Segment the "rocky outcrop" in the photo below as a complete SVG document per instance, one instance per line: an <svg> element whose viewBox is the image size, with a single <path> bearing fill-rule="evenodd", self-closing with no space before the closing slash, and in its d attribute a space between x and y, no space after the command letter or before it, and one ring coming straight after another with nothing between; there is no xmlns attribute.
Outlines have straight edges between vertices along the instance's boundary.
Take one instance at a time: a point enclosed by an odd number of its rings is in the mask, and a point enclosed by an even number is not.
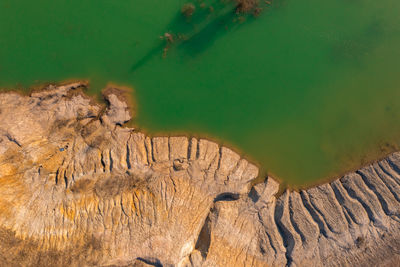
<svg viewBox="0 0 400 267"><path fill-rule="evenodd" d="M399 158L400 154L396 154L380 162L330 183L299 192L286 192L278 198L274 196L278 191L278 183L268 178L265 183L256 185L247 196L236 201L216 203L210 219L210 244L207 255L198 261L203 266L263 266L267 265L272 266L397 266L400 257L398 192L400 188L396 180L400 175L387 163Z"/></svg>
<svg viewBox="0 0 400 267"><path fill-rule="evenodd" d="M83 84L78 83L62 86L51 86L45 90L25 96L10 92L0 94L0 265L11 266L266 266L394 266L400 258L399 224L400 176L400 154L396 153L381 161L347 175L331 183L298 192L288 191L277 197L279 184L268 177L264 183L252 187L250 182L258 176L258 168L231 150L208 140L184 137L149 137L131 128L121 126L130 119L128 106L115 89L106 91L107 108L95 104L81 92Z"/></svg>

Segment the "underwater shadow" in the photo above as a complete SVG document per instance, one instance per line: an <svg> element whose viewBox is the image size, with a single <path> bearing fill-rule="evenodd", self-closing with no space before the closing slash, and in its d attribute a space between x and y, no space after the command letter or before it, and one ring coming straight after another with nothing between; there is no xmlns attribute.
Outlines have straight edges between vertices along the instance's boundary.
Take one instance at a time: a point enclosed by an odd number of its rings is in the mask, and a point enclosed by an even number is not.
<svg viewBox="0 0 400 267"><path fill-rule="evenodd" d="M177 51L183 52L185 54L192 57L195 57L201 54L207 50L220 39L229 34L231 34L238 30L244 26L249 24L254 21L253 17L246 18L248 19L241 21L240 22L235 13L230 13L217 18L212 21L205 27L199 32L194 35L189 39L184 41L177 47Z"/></svg>
<svg viewBox="0 0 400 267"><path fill-rule="evenodd" d="M130 72L134 72L143 66L155 56L161 56L166 57L169 50L174 49L186 56L195 57L207 50L210 47L219 39L254 21L256 17L252 14L242 13L237 13L237 6L233 5L234 1L215 1L213 5L202 7L197 7L196 11L189 17L185 17L182 11L178 12L166 27L164 33L159 38L156 45L135 63L131 67Z"/></svg>

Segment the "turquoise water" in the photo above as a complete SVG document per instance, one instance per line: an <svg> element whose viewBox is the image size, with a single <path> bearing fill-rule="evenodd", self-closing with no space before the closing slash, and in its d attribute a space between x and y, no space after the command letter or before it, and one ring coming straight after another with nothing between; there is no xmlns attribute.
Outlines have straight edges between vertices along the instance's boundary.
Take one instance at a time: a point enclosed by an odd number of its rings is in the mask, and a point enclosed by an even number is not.
<svg viewBox="0 0 400 267"><path fill-rule="evenodd" d="M205 1L207 8L212 4L214 12L197 7L192 20L187 20L180 15L180 9L186 1L174 0L155 1L101 0L94 1L60 0L19 1L1 0L0 5L0 87L22 89L47 82L55 82L70 79L90 79L92 93L99 92L109 81L134 88L137 106L137 113L134 123L150 133L187 133L210 137L231 146L260 164L264 170L292 185L305 185L340 174L397 148L400 132L400 105L398 100L400 95L400 3L392 0L356 0L348 1L286 0L276 1L270 6L263 3L264 10L259 17L246 16L244 21L231 12L233 6L215 1ZM159 38L167 32L176 34L185 32L187 40L175 40L163 57L165 41Z"/></svg>

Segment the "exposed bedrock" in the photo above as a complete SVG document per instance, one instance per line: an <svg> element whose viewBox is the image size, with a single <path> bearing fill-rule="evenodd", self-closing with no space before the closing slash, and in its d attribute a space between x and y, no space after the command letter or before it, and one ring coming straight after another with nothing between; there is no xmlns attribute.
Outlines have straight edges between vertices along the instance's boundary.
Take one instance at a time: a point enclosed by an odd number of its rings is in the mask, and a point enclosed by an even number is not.
<svg viewBox="0 0 400 267"><path fill-rule="evenodd" d="M396 266L400 258L400 153L395 153L383 160L360 169L330 183L298 192L288 191L277 197L279 184L269 177L262 183L251 187L251 181L258 176L258 168L230 149L204 139L178 137L150 137L133 129L121 126L130 119L129 108L116 89L106 91L107 108L95 104L81 92L82 84L77 83L63 86L51 86L45 90L26 96L11 92L0 93L0 265L5 266Z"/></svg>

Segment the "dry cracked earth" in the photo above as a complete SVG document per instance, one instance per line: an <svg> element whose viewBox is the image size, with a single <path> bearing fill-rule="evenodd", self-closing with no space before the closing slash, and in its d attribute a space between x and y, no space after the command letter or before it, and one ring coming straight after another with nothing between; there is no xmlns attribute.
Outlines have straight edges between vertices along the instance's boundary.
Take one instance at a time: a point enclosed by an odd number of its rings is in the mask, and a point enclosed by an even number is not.
<svg viewBox="0 0 400 267"><path fill-rule="evenodd" d="M269 177L262 183L253 186L252 182L258 175L258 168L231 150L208 140L183 137L149 137L132 128L122 126L132 117L120 91L114 87L105 91L107 106L98 105L83 93L84 84L76 83L62 86L50 86L44 90L25 95L11 92L0 93L0 266L399 266L400 254L400 153L395 153L380 161L364 167L330 183L297 192L288 190L278 196L279 184Z"/></svg>

